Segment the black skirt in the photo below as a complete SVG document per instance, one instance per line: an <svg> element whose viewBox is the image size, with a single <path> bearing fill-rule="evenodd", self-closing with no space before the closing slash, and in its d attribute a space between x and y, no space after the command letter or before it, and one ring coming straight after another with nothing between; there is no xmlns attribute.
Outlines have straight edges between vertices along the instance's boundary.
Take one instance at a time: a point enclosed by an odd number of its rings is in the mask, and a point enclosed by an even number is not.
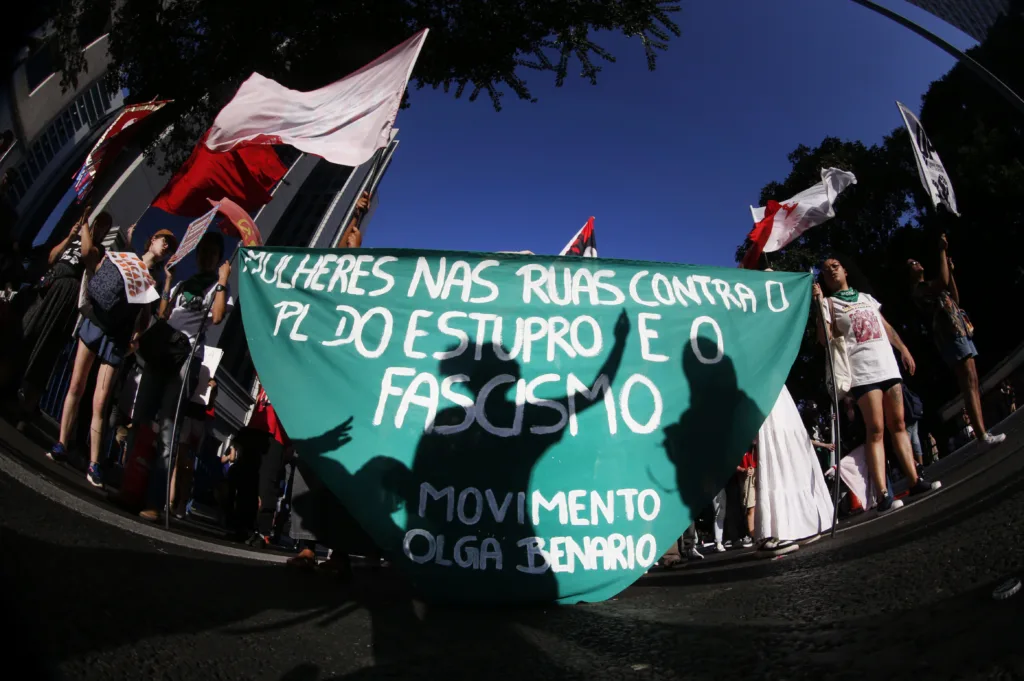
<svg viewBox="0 0 1024 681"><path fill-rule="evenodd" d="M45 389L60 353L71 338L77 317L80 286L80 276L63 276L54 280L48 288L39 292L22 316L22 329L24 381L40 390Z"/></svg>

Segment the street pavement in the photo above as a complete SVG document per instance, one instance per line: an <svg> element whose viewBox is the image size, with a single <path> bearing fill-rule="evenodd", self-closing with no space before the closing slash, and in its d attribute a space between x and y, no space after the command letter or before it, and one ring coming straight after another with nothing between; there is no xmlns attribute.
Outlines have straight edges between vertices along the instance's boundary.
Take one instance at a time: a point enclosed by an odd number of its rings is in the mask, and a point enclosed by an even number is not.
<svg viewBox="0 0 1024 681"><path fill-rule="evenodd" d="M419 602L392 571L359 571L347 587L321 575L297 573L271 560L185 533L168 534L105 508L9 451L9 443L0 441L0 571L6 628L3 677L15 679L272 679L284 681L326 681L336 679L713 679L1024 678L1024 592L1005 600L992 599L993 588L1024 569L1024 419L1005 424L1010 440L996 449L965 454L941 468L943 489L885 518L869 513L841 526L835 539L824 538L778 560L757 560L750 551L729 551L674 570L653 572L611 602L590 605L482 609L431 607Z"/></svg>

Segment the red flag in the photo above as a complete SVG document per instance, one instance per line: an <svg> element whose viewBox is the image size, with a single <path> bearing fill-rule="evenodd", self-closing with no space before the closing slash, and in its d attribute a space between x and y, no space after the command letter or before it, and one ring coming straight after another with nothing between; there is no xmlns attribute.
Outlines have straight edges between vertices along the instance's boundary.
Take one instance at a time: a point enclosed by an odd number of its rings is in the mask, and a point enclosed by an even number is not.
<svg viewBox="0 0 1024 681"><path fill-rule="evenodd" d="M225 197L220 202L214 203L214 207L227 218L230 224L221 223L221 228L224 233L240 239L245 246L259 246L263 245L261 234L249 214L237 204Z"/></svg>
<svg viewBox="0 0 1024 681"><path fill-rule="evenodd" d="M226 152L212 152L204 145L209 130L198 143L189 158L172 178L153 202L153 206L171 214L190 217L202 215L210 209L208 201L216 201L226 197L236 202L246 211L256 211L271 200L269 192L284 175L288 171L271 146L249 146Z"/></svg>
<svg viewBox="0 0 1024 681"><path fill-rule="evenodd" d="M596 236L594 230L594 218L592 215L585 224L576 234L573 238L563 249L559 255L571 255L595 258L597 257L597 251Z"/></svg>
<svg viewBox="0 0 1024 681"><path fill-rule="evenodd" d="M168 104L171 100L161 100L126 106L106 130L90 151L80 169L74 177L74 189L77 195L77 202L82 202L91 190L93 182L98 173L114 159L128 143L138 129L135 124Z"/></svg>

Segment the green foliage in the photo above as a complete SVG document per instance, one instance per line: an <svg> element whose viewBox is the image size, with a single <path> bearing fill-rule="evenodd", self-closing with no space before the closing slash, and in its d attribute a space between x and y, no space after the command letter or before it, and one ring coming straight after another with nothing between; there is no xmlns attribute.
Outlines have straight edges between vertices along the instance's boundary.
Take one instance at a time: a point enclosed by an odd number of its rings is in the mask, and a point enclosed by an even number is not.
<svg viewBox="0 0 1024 681"><path fill-rule="evenodd" d="M424 27L432 29L413 75L416 86L438 88L474 100L484 92L499 111L506 90L523 99L534 101L523 75L524 69L551 72L560 86L568 75L573 57L580 62L580 75L595 84L601 68L597 61L614 61L614 57L593 40L596 31L617 31L636 38L646 52L649 68L655 68L656 55L680 29L669 17L680 6L667 0L297 0L176 0L170 3L159 0L63 0L57 20L66 83L73 85L82 64L74 32L67 29L88 12L115 12L111 34L112 86L128 88L134 99L174 98L175 130L159 142L170 168L179 166L215 115L254 70L293 89L306 90L323 86L359 68Z"/></svg>
<svg viewBox="0 0 1024 681"><path fill-rule="evenodd" d="M941 363L925 325L909 300L905 263L908 258L918 259L933 274L937 266L937 238L940 231L949 235L961 301L978 330L979 372L983 374L1021 342L1020 333L1006 334L1007 300L1018 300L1024 291L1024 270L1020 257L1024 244L1024 122L1014 108L959 64L927 90L921 115L922 122L949 173L962 217L945 219L935 214L921 185L905 129L897 128L877 146L827 137L814 149L801 145L788 156L793 169L783 182L770 182L761 190L760 205L770 199L784 200L820 180L820 169L833 166L854 172L859 181L838 197L835 219L809 231L788 247L767 257L776 270L805 271L833 253L860 272L855 287L869 290L883 303L883 311L913 352L919 369L911 384L934 402L952 397L956 392L951 372ZM1018 93L1024 92L1024 65L1018 48L1024 39L1024 18L1016 14L999 21L984 44L970 54ZM795 399L827 404L823 381L825 358L809 324L802 350L787 382ZM736 259L741 260L746 242L737 249Z"/></svg>

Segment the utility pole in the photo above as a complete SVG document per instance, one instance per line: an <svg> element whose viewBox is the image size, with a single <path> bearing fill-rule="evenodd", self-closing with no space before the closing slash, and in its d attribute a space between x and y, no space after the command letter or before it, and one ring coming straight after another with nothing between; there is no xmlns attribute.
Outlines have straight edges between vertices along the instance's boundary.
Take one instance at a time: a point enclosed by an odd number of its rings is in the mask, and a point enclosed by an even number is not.
<svg viewBox="0 0 1024 681"><path fill-rule="evenodd" d="M896 22L927 40L955 58L996 91L1022 114L1024 114L1024 100L1008 86L974 59L943 39L912 21L870 0L851 0L857 4L872 10Z"/></svg>

